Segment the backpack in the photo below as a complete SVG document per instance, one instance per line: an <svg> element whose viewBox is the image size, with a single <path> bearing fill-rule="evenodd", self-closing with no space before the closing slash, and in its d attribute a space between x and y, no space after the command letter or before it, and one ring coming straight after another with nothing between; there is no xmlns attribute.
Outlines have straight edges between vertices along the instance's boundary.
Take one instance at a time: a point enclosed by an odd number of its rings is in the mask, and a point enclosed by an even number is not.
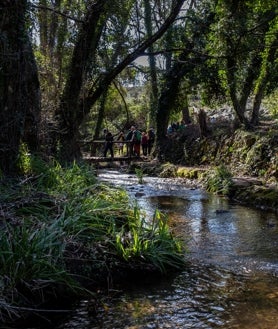
<svg viewBox="0 0 278 329"><path fill-rule="evenodd" d="M106 135L106 138L105 138L107 142L112 142L113 140L113 136L109 131Z"/></svg>
<svg viewBox="0 0 278 329"><path fill-rule="evenodd" d="M148 134L149 136L149 141L153 142L155 138L155 134L153 130L150 130Z"/></svg>
<svg viewBox="0 0 278 329"><path fill-rule="evenodd" d="M130 130L127 134L125 139L128 141L130 141L132 138L133 132Z"/></svg>
<svg viewBox="0 0 278 329"><path fill-rule="evenodd" d="M137 144L140 144L141 142L141 135L140 131L138 131L136 130L134 138L134 142Z"/></svg>

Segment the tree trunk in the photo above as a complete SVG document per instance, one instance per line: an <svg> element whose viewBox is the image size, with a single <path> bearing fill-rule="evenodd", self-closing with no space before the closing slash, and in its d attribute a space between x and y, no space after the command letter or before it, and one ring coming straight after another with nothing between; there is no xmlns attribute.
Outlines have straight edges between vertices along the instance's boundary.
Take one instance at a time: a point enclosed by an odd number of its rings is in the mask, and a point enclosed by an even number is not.
<svg viewBox="0 0 278 329"><path fill-rule="evenodd" d="M48 11L44 9L39 9L38 14L39 30L39 34L40 52L45 55L46 55L48 47L47 48L48 42ZM47 0L39 0L39 6L43 8L46 8L47 6Z"/></svg>
<svg viewBox="0 0 278 329"><path fill-rule="evenodd" d="M148 59L149 60L151 88L150 98L149 123L149 127L155 127L155 115L157 111L158 105L158 87L157 74L156 61L155 57L153 53L153 46L151 45L148 50L149 54ZM150 0L144 0L145 16L145 24L147 33L147 37L149 38L153 35L152 29L151 8L150 4Z"/></svg>
<svg viewBox="0 0 278 329"><path fill-rule="evenodd" d="M105 112L105 105L107 98L107 91L105 91L102 95L100 102L97 119L94 136L93 137L94 140L99 138L100 137L100 133L104 118ZM93 144L91 150L91 155L96 156L97 146L96 144Z"/></svg>
<svg viewBox="0 0 278 329"><path fill-rule="evenodd" d="M183 120L185 124L190 124L191 122L189 110L188 100L188 96L187 93L184 97L184 105L182 109L182 120Z"/></svg>
<svg viewBox="0 0 278 329"><path fill-rule="evenodd" d="M249 129L250 128L250 124L248 120L245 116L246 104L249 93L247 97L246 96L247 91L243 92L242 90L242 95L239 100L239 98L237 94L237 89L236 74L235 69L236 65L235 56L228 54L227 55L227 67L226 69L227 73L227 77L229 89L228 91L232 102L234 111L235 111L238 121L245 126L245 128Z"/></svg>
<svg viewBox="0 0 278 329"><path fill-rule="evenodd" d="M78 142L79 138L79 127L84 118L84 111L78 111L79 102L82 97L82 91L84 79L88 72L88 66L94 56L105 20L106 1L99 0L99 1L90 6L79 34L74 50L66 84L61 100L60 106L56 113L56 118L58 119L60 148L59 153L60 158L64 163L81 157L81 153Z"/></svg>
<svg viewBox="0 0 278 329"><path fill-rule="evenodd" d="M194 69L198 65L206 59L202 58L191 59L190 65L186 60L191 53L193 45L188 44L188 46L179 57L179 61L176 62L172 68L167 74L165 79L166 81L165 85L162 89L161 95L159 101L158 109L156 119L157 124L157 128L156 151L158 158L163 158L164 149L164 141L166 134L168 124L171 113L175 106L173 100L177 99L178 94L181 80L185 75L187 73Z"/></svg>
<svg viewBox="0 0 278 329"><path fill-rule="evenodd" d="M156 119L157 128L156 137L156 144L158 156L162 152L168 124L171 112L174 106L173 101L176 97L178 92L180 81L178 77L170 79L168 76L168 83L163 90L159 99L159 104Z"/></svg>
<svg viewBox="0 0 278 329"><path fill-rule="evenodd" d="M198 120L200 131L201 137L206 137L208 133L207 124L207 117L206 112L202 109L201 108L198 114Z"/></svg>
<svg viewBox="0 0 278 329"><path fill-rule="evenodd" d="M37 69L28 35L25 26L25 19L27 0L2 0L0 7L0 24L2 37L0 43L1 52L0 59L0 154L0 162L2 171L9 174L16 172L17 168L16 165L21 140L26 143L30 151L36 151L38 147L38 127L40 116L40 89L38 79Z"/></svg>
<svg viewBox="0 0 278 329"><path fill-rule="evenodd" d="M259 80L256 90L255 97L253 105L252 113L251 122L253 125L257 125L259 122L259 113L262 100L264 95L265 87L270 76L271 72L270 73L271 64L275 61L278 44L278 40L276 36L272 42L269 47L268 53L262 65L266 64L265 70L261 69L261 72L263 72L263 76L260 77Z"/></svg>
<svg viewBox="0 0 278 329"><path fill-rule="evenodd" d="M251 121L252 125L258 125L259 123L259 116L260 108L264 93L264 87L262 84L257 91L255 95L252 112L252 116Z"/></svg>

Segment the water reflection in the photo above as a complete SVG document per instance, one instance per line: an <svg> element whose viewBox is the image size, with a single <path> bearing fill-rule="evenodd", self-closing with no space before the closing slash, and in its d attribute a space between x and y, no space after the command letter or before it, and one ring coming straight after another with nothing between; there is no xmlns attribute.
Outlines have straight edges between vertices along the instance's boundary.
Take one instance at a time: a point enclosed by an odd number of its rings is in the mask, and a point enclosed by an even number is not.
<svg viewBox="0 0 278 329"><path fill-rule="evenodd" d="M173 278L156 282L146 280L143 286L126 286L124 291L100 304L96 313L91 314L91 301L82 301L72 316L58 329L76 328L89 329L110 328L118 329L185 328L268 329L278 329L278 218L275 214L250 209L229 202L225 199L208 195L202 190L189 188L177 180L145 178L145 185L138 185L136 177L115 172L104 172L101 176L103 180L108 180L124 187L130 193L132 202L136 202L145 211L146 215L152 215L155 209L159 209L168 214L170 223L177 234L187 242L190 250L187 269Z"/></svg>
<svg viewBox="0 0 278 329"><path fill-rule="evenodd" d="M237 328L246 329L277 328L278 312L278 299L277 278L241 275L236 274L226 270L207 266L203 264L189 264L190 268L171 281L163 281L142 286L133 286L127 287L126 291L118 296L103 302L95 314L90 314L90 301L82 301L74 316L60 328L79 328L88 329L111 328L120 329L175 328L196 328L200 329L213 328L223 328L232 329Z"/></svg>
<svg viewBox="0 0 278 329"><path fill-rule="evenodd" d="M278 223L276 214L251 209L235 204L229 203L226 199L213 196L196 200L184 199L179 196L171 195L158 195L150 197L146 196L138 201L139 206L150 211L157 208L169 215L170 221L174 227L179 236L184 237L189 244L191 257L195 257L211 263L233 267L238 270L241 263L243 271L261 268L272 268L277 271L278 259L277 261L278 249ZM188 242L188 237L192 238Z"/></svg>

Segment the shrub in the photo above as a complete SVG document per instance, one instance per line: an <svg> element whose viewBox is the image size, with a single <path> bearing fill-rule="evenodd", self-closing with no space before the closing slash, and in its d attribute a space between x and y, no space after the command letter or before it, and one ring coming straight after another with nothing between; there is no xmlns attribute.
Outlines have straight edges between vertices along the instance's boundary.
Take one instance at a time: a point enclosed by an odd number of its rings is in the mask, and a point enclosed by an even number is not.
<svg viewBox="0 0 278 329"><path fill-rule="evenodd" d="M207 191L221 195L229 195L230 192L233 185L232 175L230 171L223 165L220 165L213 170L208 173L205 179L205 187Z"/></svg>

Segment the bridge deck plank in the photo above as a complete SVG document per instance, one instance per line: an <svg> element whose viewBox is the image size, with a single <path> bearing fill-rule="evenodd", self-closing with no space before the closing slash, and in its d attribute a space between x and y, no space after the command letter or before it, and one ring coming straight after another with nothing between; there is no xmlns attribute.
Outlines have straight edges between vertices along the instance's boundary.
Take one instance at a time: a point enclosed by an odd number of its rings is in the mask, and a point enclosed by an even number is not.
<svg viewBox="0 0 278 329"><path fill-rule="evenodd" d="M147 161L139 156L124 157L120 157L116 156L117 157L84 157L84 160L94 163L103 162L123 161L127 162L134 161Z"/></svg>

